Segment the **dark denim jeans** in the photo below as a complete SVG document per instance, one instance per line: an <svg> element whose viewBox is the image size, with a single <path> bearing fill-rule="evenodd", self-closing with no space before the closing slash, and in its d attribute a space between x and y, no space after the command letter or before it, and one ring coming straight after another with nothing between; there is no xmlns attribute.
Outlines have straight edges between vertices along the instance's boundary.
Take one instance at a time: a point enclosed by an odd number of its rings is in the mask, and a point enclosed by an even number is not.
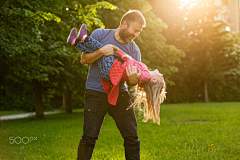
<svg viewBox="0 0 240 160"><path fill-rule="evenodd" d="M107 94L91 90L87 90L85 94L84 122L83 131L83 135L78 147L78 155L77 160L90 160L95 146L96 141L98 137L101 127L104 118L107 113L114 119L119 130L124 140L125 156L126 160L140 160L140 142L138 138L137 127L136 116L135 118L134 108L126 110L130 105L132 103L128 92L120 92L118 100L116 106L113 106L108 103Z"/></svg>

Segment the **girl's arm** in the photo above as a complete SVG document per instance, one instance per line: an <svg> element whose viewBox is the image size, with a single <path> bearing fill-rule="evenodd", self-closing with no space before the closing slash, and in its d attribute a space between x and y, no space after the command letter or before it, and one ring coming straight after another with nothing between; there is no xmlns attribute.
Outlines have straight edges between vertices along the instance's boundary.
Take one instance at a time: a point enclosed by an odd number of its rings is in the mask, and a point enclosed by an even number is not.
<svg viewBox="0 0 240 160"><path fill-rule="evenodd" d="M129 55L125 53L125 52L118 48L117 48L114 50L117 55L122 59L125 61L128 61L130 59L134 59Z"/></svg>
<svg viewBox="0 0 240 160"><path fill-rule="evenodd" d="M133 58L131 56L126 54L127 55L124 55L120 58L124 59L122 58L127 58L128 60Z"/></svg>

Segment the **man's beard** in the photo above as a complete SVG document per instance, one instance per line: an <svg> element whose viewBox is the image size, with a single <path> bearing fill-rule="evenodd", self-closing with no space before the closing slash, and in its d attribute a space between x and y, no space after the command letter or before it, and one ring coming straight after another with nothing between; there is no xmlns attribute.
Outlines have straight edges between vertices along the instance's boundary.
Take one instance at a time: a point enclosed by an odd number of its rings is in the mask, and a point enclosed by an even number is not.
<svg viewBox="0 0 240 160"><path fill-rule="evenodd" d="M120 38L124 40L126 43L129 43L135 38L131 39L130 40L130 36L135 37L134 35L129 35L127 32L127 28L123 29L119 32L119 34Z"/></svg>

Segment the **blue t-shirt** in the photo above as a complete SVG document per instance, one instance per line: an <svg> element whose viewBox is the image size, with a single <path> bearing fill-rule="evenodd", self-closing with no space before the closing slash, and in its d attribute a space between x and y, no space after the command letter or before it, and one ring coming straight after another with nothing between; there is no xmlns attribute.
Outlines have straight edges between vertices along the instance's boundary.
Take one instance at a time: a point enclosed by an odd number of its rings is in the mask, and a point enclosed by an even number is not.
<svg viewBox="0 0 240 160"><path fill-rule="evenodd" d="M115 36L114 36L116 29L97 29L92 33L91 37L103 44L103 45L112 44L118 47L126 53L128 54L136 60L136 61L141 62L141 58L140 51L137 45L133 41L129 43L122 43L116 40ZM102 81L99 68L98 67L97 62L90 64L87 81L86 84L86 89L89 89L102 92L105 92L102 85ZM121 82L119 87L120 91L120 92L125 91L127 91L127 87L126 84ZM117 56L115 52L114 54L116 56Z"/></svg>

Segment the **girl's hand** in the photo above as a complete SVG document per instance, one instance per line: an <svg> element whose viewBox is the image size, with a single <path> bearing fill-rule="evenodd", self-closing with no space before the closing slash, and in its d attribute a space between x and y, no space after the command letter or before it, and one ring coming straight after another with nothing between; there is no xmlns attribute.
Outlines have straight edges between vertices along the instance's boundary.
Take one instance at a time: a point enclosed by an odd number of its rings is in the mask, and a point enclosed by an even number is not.
<svg viewBox="0 0 240 160"><path fill-rule="evenodd" d="M139 72L137 74L137 70L135 66L134 65L131 69L130 64L127 68L126 66L126 72L128 77L128 81L127 82L128 86L135 86L138 82L141 75L141 71L142 70L138 69Z"/></svg>

